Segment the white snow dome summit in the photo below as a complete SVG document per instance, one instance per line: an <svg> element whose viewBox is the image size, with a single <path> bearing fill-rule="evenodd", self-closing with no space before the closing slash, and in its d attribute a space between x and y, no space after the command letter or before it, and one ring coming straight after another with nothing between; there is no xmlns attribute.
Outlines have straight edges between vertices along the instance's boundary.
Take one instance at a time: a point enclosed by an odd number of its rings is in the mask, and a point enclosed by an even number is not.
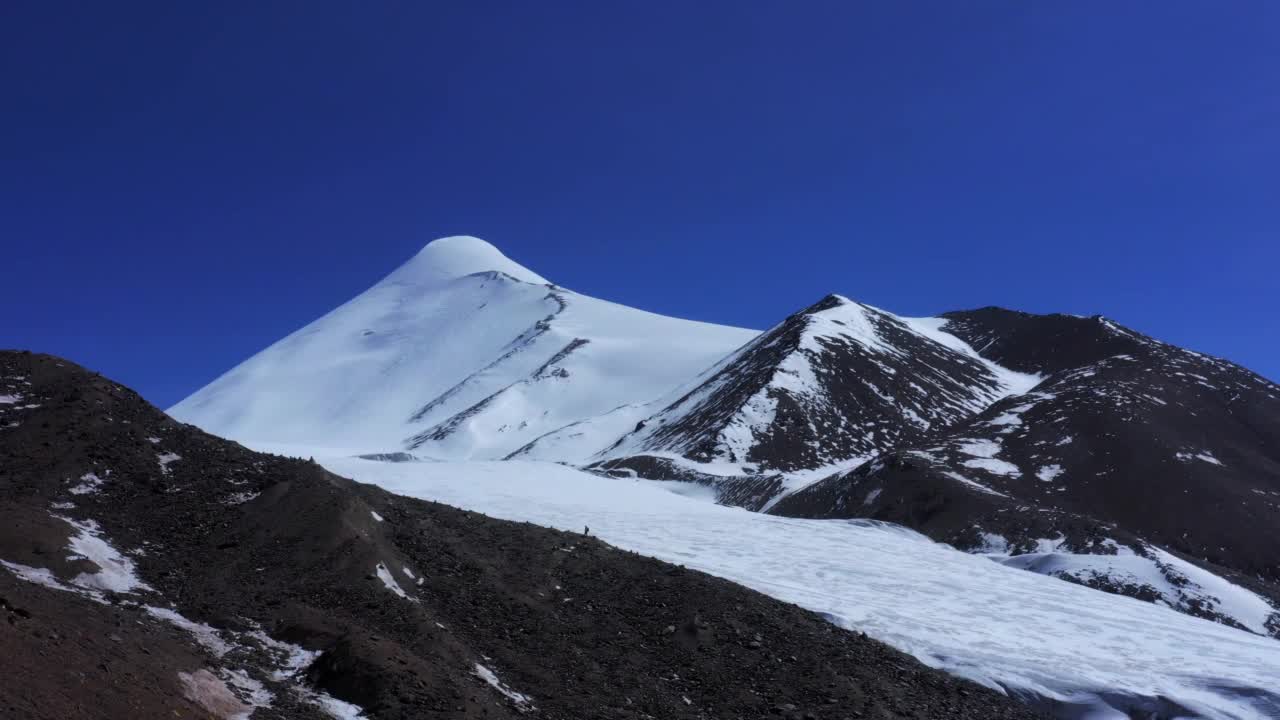
<svg viewBox="0 0 1280 720"><path fill-rule="evenodd" d="M655 411L641 405L664 395L756 336L754 331L670 318L591 298L557 286L510 259L488 242L468 235L437 239L366 291L258 353L170 409L175 418L242 442L338 449L358 453L408 451L430 458L500 460L544 435L572 425L578 430L558 436L555 459L576 460L587 457ZM586 421L607 414L608 422L591 424L596 434L587 433Z"/></svg>
<svg viewBox="0 0 1280 720"><path fill-rule="evenodd" d="M474 236L451 236L437 239L429 243L411 259L388 276L383 282L420 285L435 285L466 276L493 271L500 272L522 281L538 284L549 284L548 280L508 258L492 244Z"/></svg>

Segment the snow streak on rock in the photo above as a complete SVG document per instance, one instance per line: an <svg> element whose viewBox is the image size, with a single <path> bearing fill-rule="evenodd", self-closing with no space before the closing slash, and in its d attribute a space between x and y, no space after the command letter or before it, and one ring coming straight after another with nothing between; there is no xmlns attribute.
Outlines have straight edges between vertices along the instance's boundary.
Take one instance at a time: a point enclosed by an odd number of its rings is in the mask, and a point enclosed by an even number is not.
<svg viewBox="0 0 1280 720"><path fill-rule="evenodd" d="M832 296L791 317L719 364L709 378L681 395L606 452L609 457L648 452L671 453L702 463L727 463L788 472L826 467L854 459L867 459L883 451L979 413L994 402L1035 382L1034 378L1004 371L980 358L955 337L940 343L941 332L921 321L907 321L889 313L836 296Z"/></svg>

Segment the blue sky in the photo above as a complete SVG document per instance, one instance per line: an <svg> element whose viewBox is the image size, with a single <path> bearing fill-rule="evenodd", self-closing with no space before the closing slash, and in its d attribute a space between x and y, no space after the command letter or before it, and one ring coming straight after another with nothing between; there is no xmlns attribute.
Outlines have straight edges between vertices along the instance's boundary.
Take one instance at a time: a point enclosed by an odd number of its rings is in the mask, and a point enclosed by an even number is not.
<svg viewBox="0 0 1280 720"><path fill-rule="evenodd" d="M0 236L3 240L0 345L59 353L131 385L162 407L173 403L239 361L361 291L437 235L478 234L545 277L582 292L663 313L762 328L831 291L909 315L994 304L1038 312L1102 313L1156 337L1235 360L1274 379L1280 378L1280 241L1280 4L1269 2L855 2L81 3L10 0L0 12Z"/></svg>

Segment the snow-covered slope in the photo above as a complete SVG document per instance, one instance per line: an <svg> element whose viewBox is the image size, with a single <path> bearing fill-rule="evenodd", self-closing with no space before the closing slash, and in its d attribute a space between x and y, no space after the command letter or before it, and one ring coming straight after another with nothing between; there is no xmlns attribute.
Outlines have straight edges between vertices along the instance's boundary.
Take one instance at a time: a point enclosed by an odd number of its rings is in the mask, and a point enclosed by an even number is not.
<svg viewBox="0 0 1280 720"><path fill-rule="evenodd" d="M359 296L247 360L169 410L172 416L232 439L320 445L372 452L411 449L415 454L449 458L502 458L546 433L627 406L645 404L692 377L757 335L752 331L665 317L584 296L557 286L511 260L488 243L473 237L450 237L431 242L411 260ZM561 459L570 459L580 449L566 442ZM581 453L597 451L594 438Z"/></svg>
<svg viewBox="0 0 1280 720"><path fill-rule="evenodd" d="M1230 580L1147 543L1122 544L1110 539L1104 540L1094 553L1073 551L1065 537L1039 540L1029 552L1014 551L1002 536L987 534L987 552L980 553L1006 565L1145 600L1193 615L1213 619L1263 635L1273 635L1280 624L1280 614L1268 599Z"/></svg>
<svg viewBox="0 0 1280 720"><path fill-rule="evenodd" d="M577 532L584 527L614 545L715 574L824 614L833 623L859 630L915 655L926 663L1025 698L1062 717L1154 717L1268 718L1280 708L1280 642L1181 614L1132 599L1099 592L953 550L906 529L885 523L808 520L776 517L721 506L668 491L685 485L604 478L550 463L387 463L316 455L332 471L403 494L447 503L507 519L526 521Z"/></svg>

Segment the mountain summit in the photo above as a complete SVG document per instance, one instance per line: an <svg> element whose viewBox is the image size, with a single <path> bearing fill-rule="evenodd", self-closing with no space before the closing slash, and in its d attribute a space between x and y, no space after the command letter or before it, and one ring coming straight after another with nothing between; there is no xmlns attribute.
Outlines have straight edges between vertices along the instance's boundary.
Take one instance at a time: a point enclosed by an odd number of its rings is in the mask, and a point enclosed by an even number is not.
<svg viewBox="0 0 1280 720"><path fill-rule="evenodd" d="M472 275L489 272L501 273L513 279L534 284L549 285L549 281L508 258L495 246L479 238L471 236L451 236L437 239L429 243L410 260L392 273L382 282L419 286L431 286Z"/></svg>

